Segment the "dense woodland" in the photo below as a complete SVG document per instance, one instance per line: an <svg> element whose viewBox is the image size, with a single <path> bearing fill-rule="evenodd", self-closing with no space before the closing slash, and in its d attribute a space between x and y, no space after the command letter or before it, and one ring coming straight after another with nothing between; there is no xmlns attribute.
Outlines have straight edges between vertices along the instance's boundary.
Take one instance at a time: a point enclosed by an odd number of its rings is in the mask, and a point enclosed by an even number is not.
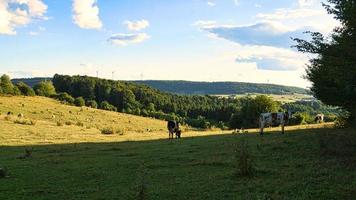
<svg viewBox="0 0 356 200"><path fill-rule="evenodd" d="M145 80L143 81L128 81L134 83L143 84L159 90L161 91L178 94L193 95L224 95L245 94L250 93L271 94L275 94L280 95L297 93L298 94L307 94L310 92L302 88L296 87L278 85L270 84L250 83L236 82L203 82L181 81L150 80ZM52 78L49 77L45 78L40 78L18 79L11 80L15 83L19 82L23 82L32 87L42 81L52 80Z"/></svg>
<svg viewBox="0 0 356 200"><path fill-rule="evenodd" d="M298 93L299 94L308 94L309 91L305 89L297 87L276 85L272 84L249 83L239 82L202 82L180 81L174 81L152 80L145 80L143 81L133 81L136 83L144 84L163 91L179 94L195 95L224 95L245 94L249 93L272 94L277 94L281 95Z"/></svg>
<svg viewBox="0 0 356 200"><path fill-rule="evenodd" d="M0 93L4 94L32 96L36 95L50 97L54 98L66 104L80 106L85 106L107 110L116 111L137 115L165 120L175 120L193 127L205 129L215 127L224 129L233 128L250 128L258 126L258 118L260 113L267 112L289 111L296 112L295 117L291 120L291 124L313 123L314 116L319 113L325 113L327 121L333 121L341 111L334 107L327 106L318 101L304 101L282 104L265 95L261 95L254 97L247 96L240 98L223 98L215 96L203 95L180 95L171 93L163 92L143 84L129 82L108 80L85 76L76 76L60 75L56 74L51 81L41 81L31 87L22 82L18 82L14 85L6 74L1 77L0 88Z"/></svg>

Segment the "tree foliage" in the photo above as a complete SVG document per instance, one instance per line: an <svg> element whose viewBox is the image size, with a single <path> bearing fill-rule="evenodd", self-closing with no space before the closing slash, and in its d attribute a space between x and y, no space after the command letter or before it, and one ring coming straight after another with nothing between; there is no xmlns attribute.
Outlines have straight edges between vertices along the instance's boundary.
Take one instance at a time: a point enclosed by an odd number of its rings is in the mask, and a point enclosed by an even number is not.
<svg viewBox="0 0 356 200"><path fill-rule="evenodd" d="M333 32L329 38L327 38L320 33L310 33L312 37L311 41L308 41L300 39L293 39L298 43L296 47L299 51L307 53L315 54L308 65L306 78L312 82L311 90L318 99L327 104L341 107L350 112L350 120L355 120L356 116L356 0L328 0L324 6L330 14L341 23L340 27L335 28Z"/></svg>
<svg viewBox="0 0 356 200"><path fill-rule="evenodd" d="M43 81L39 83L34 86L34 89L37 95L42 96L49 97L56 94L56 92L55 88L52 83L51 81Z"/></svg>
<svg viewBox="0 0 356 200"><path fill-rule="evenodd" d="M27 96L35 96L35 93L33 89L26 84L22 82L18 82L17 84L16 82L16 86L19 90L22 95Z"/></svg>

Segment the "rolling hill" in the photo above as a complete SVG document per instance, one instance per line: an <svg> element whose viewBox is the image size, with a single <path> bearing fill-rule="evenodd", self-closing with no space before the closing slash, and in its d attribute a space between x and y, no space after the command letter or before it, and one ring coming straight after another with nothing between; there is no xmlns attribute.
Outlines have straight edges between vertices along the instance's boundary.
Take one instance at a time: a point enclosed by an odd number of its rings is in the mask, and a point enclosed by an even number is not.
<svg viewBox="0 0 356 200"><path fill-rule="evenodd" d="M159 90L166 92L174 93L178 94L195 95L223 95L244 94L249 93L272 94L282 95L285 94L307 94L310 92L305 89L297 87L277 85L273 84L247 83L241 82L204 82L182 81L176 81L154 80L146 80L142 81L127 81L146 85ZM21 81L24 82L30 86L34 86L36 84L41 81L47 80L51 80L51 78L30 78L28 79L13 79L12 81L16 83Z"/></svg>

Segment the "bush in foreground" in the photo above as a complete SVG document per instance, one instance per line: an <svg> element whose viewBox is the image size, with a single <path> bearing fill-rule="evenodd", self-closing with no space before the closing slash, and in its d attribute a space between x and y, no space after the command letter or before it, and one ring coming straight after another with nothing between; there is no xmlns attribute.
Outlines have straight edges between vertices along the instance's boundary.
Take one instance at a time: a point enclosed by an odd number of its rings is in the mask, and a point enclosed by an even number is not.
<svg viewBox="0 0 356 200"><path fill-rule="evenodd" d="M85 106L85 101L83 97L78 97L74 100L74 104L79 107Z"/></svg>

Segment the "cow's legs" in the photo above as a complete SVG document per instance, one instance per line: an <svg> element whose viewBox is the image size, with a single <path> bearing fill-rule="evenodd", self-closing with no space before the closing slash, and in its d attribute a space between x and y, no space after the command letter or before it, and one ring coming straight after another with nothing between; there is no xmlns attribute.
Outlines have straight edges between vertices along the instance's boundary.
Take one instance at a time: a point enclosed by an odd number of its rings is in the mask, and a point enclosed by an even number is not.
<svg viewBox="0 0 356 200"><path fill-rule="evenodd" d="M260 135L261 135L265 134L263 133L264 127L264 123L262 122L260 122Z"/></svg>
<svg viewBox="0 0 356 200"><path fill-rule="evenodd" d="M282 128L281 126L282 130L282 134L284 134L285 130L285 127L284 118L281 123Z"/></svg>

